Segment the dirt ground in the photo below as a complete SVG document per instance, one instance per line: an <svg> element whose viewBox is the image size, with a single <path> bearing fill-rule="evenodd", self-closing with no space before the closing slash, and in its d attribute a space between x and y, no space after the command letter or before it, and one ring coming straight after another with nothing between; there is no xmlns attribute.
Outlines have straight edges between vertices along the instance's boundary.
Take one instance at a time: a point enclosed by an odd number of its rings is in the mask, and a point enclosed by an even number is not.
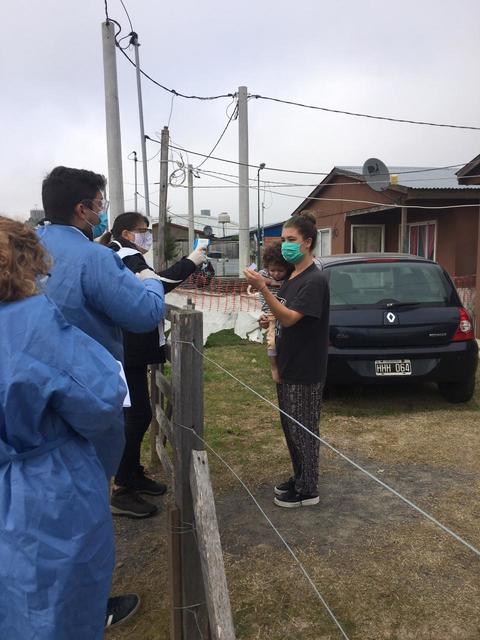
<svg viewBox="0 0 480 640"><path fill-rule="evenodd" d="M288 473L288 458L274 412L239 391L210 367L206 368L206 436L237 471L299 557L351 640L480 640L480 559L388 492L323 447L320 465L320 506L298 510L281 510L272 504L272 485ZM434 387L390 387L350 390L326 402L321 431L324 438L479 548L480 544L478 492L480 487L479 395L469 404L455 407L442 400ZM245 640L335 640L342 637L297 566L243 489L233 480L220 463L209 456L237 638ZM133 619L105 636L113 640L168 640L169 622L166 558L166 509L159 516L142 522L115 518L117 538L117 567L114 580L114 593L137 591L142 597L142 608ZM263 348L249 345L245 349L228 347L209 350L209 355L242 377L247 375L253 360L263 368ZM267 373L254 385L266 393L270 386ZM231 409L238 404L238 414Z"/></svg>

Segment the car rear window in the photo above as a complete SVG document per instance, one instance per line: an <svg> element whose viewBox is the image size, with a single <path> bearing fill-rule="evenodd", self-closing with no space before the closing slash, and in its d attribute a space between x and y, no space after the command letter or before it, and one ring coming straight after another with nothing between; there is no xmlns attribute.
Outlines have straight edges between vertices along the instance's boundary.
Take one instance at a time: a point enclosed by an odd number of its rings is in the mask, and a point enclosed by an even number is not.
<svg viewBox="0 0 480 640"><path fill-rule="evenodd" d="M403 261L397 262L364 262L333 265L326 268L325 273L329 281L331 306L335 307L346 306L382 306L388 302L403 303L418 303L445 306L452 303L452 287L439 266L434 264Z"/></svg>

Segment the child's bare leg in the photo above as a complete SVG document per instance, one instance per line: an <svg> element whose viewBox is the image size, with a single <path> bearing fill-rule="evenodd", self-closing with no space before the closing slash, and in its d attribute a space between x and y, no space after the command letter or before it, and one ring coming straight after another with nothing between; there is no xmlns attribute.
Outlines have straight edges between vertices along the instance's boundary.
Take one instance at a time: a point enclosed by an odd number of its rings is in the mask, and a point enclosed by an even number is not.
<svg viewBox="0 0 480 640"><path fill-rule="evenodd" d="M277 357L275 356L269 356L269 358L271 369L272 378L274 382L279 383L280 383L280 378L278 370L277 361Z"/></svg>

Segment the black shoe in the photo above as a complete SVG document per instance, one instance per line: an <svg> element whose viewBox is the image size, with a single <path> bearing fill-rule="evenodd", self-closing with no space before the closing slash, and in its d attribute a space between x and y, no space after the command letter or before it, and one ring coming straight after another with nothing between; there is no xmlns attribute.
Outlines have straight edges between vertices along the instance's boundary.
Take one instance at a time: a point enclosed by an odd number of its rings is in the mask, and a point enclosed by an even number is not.
<svg viewBox="0 0 480 640"><path fill-rule="evenodd" d="M295 484L295 480L291 477L286 481L282 483L275 486L274 489L274 493L279 496L282 496L290 491L294 489Z"/></svg>
<svg viewBox="0 0 480 640"><path fill-rule="evenodd" d="M113 515L121 515L132 518L145 518L150 517L156 514L158 510L157 506L146 501L138 494L138 492L129 488L122 487L113 490L110 502L110 508Z"/></svg>
<svg viewBox="0 0 480 640"><path fill-rule="evenodd" d="M105 629L109 629L122 623L129 619L137 610L140 604L140 599L138 595L134 594L125 595L114 597L110 597L108 601L105 625Z"/></svg>
<svg viewBox="0 0 480 640"><path fill-rule="evenodd" d="M167 486L163 483L157 482L146 476L142 467L141 466L135 474L129 486L139 492L147 495L158 496L165 494L167 490Z"/></svg>
<svg viewBox="0 0 480 640"><path fill-rule="evenodd" d="M296 493L293 489L283 495L274 498L274 504L281 507L290 508L294 508L315 505L319 503L319 498L318 494L310 495Z"/></svg>

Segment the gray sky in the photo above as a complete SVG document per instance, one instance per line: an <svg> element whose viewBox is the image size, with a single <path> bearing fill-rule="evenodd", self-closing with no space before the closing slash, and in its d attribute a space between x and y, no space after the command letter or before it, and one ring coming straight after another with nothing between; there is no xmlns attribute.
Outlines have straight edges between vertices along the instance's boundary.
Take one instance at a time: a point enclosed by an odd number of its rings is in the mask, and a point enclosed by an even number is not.
<svg viewBox="0 0 480 640"><path fill-rule="evenodd" d="M164 84L181 92L203 95L234 92L242 83L255 93L348 110L397 117L480 126L480 85L478 78L480 31L480 3L476 0L430 0L381 3L376 0L337 0L333 2L272 0L236 2L229 0L185 0L181 3L160 3L154 0L125 0L140 41L141 64L145 71ZM29 209L41 204L41 180L57 164L86 168L107 174L101 36L101 23L105 18L103 0L15 0L2 15L2 51L0 69L3 90L0 105L1 136L0 213L27 218ZM391 165L437 166L466 162L480 152L480 132L442 129L372 121L253 100L249 102L250 164L327 172L335 165L359 165L372 155ZM225 125L228 99L205 103L175 97L170 128L172 139L183 147L208 153ZM119 53L118 64L125 183L133 183L133 163L126 158L133 149L140 151L134 68ZM168 121L172 96L144 80L145 131L153 138ZM213 216L227 210L233 219L238 219L238 192L234 189L198 189L195 193L195 209L210 208ZM283 219L301 202L299 198L266 194L266 221ZM233 122L214 155L236 160L238 122ZM169 189L171 211L184 214L187 206L186 189ZM109 14L123 25L122 35L129 33L127 18L118 0L109 0ZM264 179L312 183L312 177L263 171ZM209 160L202 168L236 174L235 166ZM150 182L159 181L158 157L149 163ZM125 184L126 209L133 209L133 184ZM195 186L226 184L214 178L202 177ZM308 195L311 187L283 190L292 195ZM251 191L251 222L256 220L256 193ZM157 186L151 185L151 200L158 202ZM159 149L149 142L149 158ZM198 164L202 158L189 156L191 164Z"/></svg>

